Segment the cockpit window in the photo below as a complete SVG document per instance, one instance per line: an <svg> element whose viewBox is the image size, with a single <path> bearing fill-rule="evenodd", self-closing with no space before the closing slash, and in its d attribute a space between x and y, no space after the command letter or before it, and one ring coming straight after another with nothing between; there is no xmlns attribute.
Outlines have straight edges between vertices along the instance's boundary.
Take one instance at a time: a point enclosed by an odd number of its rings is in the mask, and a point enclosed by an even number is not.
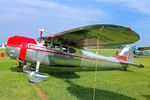
<svg viewBox="0 0 150 100"><path fill-rule="evenodd" d="M62 50L63 52L67 52L68 50L68 46L62 46Z"/></svg>
<svg viewBox="0 0 150 100"><path fill-rule="evenodd" d="M61 49L61 45L57 44L54 44L54 46L55 50L56 50L60 51Z"/></svg>
<svg viewBox="0 0 150 100"><path fill-rule="evenodd" d="M66 53L72 53L70 54L76 53L76 50L74 48L70 48L69 46L57 43L54 43L50 41L44 39L44 37L42 37L41 43L40 42L40 38L37 38L36 40L39 44L42 44L44 46L48 49L53 49L58 51L62 51Z"/></svg>
<svg viewBox="0 0 150 100"><path fill-rule="evenodd" d="M69 48L69 53L76 53L76 50L72 48Z"/></svg>

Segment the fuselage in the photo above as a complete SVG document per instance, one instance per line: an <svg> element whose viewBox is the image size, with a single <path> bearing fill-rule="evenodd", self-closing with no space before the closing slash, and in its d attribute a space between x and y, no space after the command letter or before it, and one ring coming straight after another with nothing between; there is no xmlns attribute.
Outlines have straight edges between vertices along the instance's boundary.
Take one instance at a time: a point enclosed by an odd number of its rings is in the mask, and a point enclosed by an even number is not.
<svg viewBox="0 0 150 100"><path fill-rule="evenodd" d="M57 48L51 48L44 46L41 45L37 43L32 39L33 40L29 40L30 38L25 39L25 37L21 37L17 36L18 37L10 37L12 38L8 40L7 47L7 54L11 57L15 59L18 57L23 60L33 63L35 63L38 61L42 64L52 66L58 66L61 68L65 67L70 68L89 69L93 70L96 66L96 60L97 62L97 68L100 69L121 69L121 65L118 60L112 57L107 57L93 53L88 51L77 49L72 48L68 50L73 50L73 52L67 51L62 47L60 49L57 45ZM15 39L18 39L18 40L18 42L15 41ZM17 38L23 38L21 39L20 39Z"/></svg>

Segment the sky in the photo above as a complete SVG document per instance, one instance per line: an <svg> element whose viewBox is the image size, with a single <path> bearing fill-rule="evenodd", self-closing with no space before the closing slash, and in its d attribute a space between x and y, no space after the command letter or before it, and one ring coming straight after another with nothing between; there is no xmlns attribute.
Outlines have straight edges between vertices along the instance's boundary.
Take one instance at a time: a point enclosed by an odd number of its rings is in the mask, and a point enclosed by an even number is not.
<svg viewBox="0 0 150 100"><path fill-rule="evenodd" d="M17 35L27 36L29 37L38 38L40 35L39 29L44 27L45 31L47 31L53 33L59 32L70 29L76 28L82 26L94 24L114 24L129 27L135 31L140 35L141 39L136 43L133 45L142 46L150 46L150 0L0 0L0 41L4 41L7 42L7 40L10 36ZM50 34L49 33L45 33L42 35L46 36Z"/></svg>

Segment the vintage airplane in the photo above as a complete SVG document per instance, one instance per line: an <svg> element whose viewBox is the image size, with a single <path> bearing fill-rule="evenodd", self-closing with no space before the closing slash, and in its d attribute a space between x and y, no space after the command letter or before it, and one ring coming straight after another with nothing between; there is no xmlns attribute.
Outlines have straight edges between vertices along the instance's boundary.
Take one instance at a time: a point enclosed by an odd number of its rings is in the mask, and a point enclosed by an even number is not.
<svg viewBox="0 0 150 100"><path fill-rule="evenodd" d="M138 56L142 55L146 56L150 56L150 52L147 50L150 50L150 47L138 47L138 49L135 45L133 48L132 46L133 52L134 54Z"/></svg>
<svg viewBox="0 0 150 100"><path fill-rule="evenodd" d="M11 37L8 39L7 48L7 53L10 57L14 58L18 58L20 62L25 61L33 63L36 63L36 68L34 74L39 72L40 63L41 64L48 65L49 67L54 66L52 67L56 66L60 68L72 68L72 69L76 68L81 70L88 69L92 70L95 69L96 64L96 60L98 61L97 66L98 70L107 69L124 69L126 70L129 65L135 66L140 68L144 66L143 65L137 64L132 63L133 53L131 47L127 46L125 47L119 55L111 57L106 57L99 54L93 53L86 50L84 49L91 48L95 48L99 42L101 47L105 47L128 44L133 43L139 40L140 39L139 35L130 29L125 27L116 25L99 24L97 25L92 25L78 28L71 30L66 31L55 34L49 35L51 36L42 37L42 32L44 31L41 31L41 36L39 39L35 40L35 39L22 36L15 36ZM33 73L29 74L33 76Z"/></svg>

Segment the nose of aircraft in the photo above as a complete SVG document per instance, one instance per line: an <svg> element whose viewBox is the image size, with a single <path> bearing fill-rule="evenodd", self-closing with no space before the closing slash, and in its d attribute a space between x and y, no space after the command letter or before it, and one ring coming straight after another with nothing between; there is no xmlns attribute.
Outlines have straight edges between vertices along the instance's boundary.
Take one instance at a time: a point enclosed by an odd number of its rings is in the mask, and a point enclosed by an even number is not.
<svg viewBox="0 0 150 100"><path fill-rule="evenodd" d="M6 51L9 56L14 57L18 57L22 60L26 59L25 58L28 46L28 42L29 43L37 44L35 40L34 39L21 36L12 36L14 37L10 37L8 40L7 45L7 50Z"/></svg>
<svg viewBox="0 0 150 100"><path fill-rule="evenodd" d="M7 48L8 46L19 47L19 49L22 45L23 37L18 36L14 36L9 38L7 44Z"/></svg>
<svg viewBox="0 0 150 100"><path fill-rule="evenodd" d="M12 36L14 37L10 37L8 40L7 44L6 51L8 55L9 56L13 58L17 58L19 55L20 49L22 45L22 38L21 38L17 36Z"/></svg>

